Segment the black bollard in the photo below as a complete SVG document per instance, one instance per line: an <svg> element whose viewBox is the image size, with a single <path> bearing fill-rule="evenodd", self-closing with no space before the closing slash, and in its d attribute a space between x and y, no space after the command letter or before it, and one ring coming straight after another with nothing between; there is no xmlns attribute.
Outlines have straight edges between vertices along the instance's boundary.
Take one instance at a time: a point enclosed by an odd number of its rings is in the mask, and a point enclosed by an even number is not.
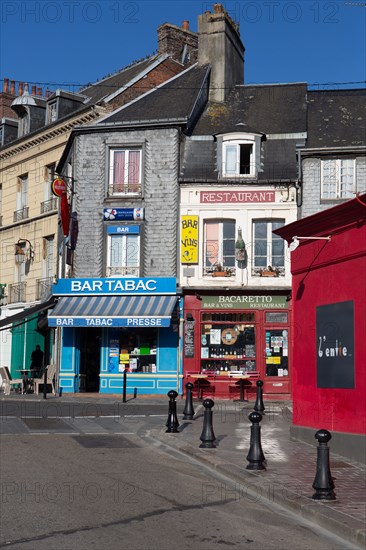
<svg viewBox="0 0 366 550"><path fill-rule="evenodd" d="M322 429L317 431L314 437L317 439L319 444L317 448L317 469L315 478L312 486L316 491L311 498L318 500L334 500L337 499L333 490L335 486L330 472L329 455L329 448L327 444L330 440L332 436L326 429Z"/></svg>
<svg viewBox="0 0 366 550"><path fill-rule="evenodd" d="M123 400L124 404L126 402L127 384L127 371L126 368L123 372Z"/></svg>
<svg viewBox="0 0 366 550"><path fill-rule="evenodd" d="M259 380L257 380L256 384L257 388L256 393L256 401L254 407L254 411L258 412L264 415L265 405L264 407L263 398L263 381Z"/></svg>
<svg viewBox="0 0 366 550"><path fill-rule="evenodd" d="M263 463L265 459L262 449L261 444L261 436L260 434L261 428L259 424L262 419L262 415L258 412L253 412L249 414L249 419L252 423L251 429L250 444L250 448L247 457L249 463L245 469L252 470L264 470L266 469Z"/></svg>
<svg viewBox="0 0 366 550"><path fill-rule="evenodd" d="M167 422L166 424L167 428L166 433L178 433L179 422L178 421L176 409L176 402L175 400L178 394L175 390L170 390L167 394L169 398L169 409Z"/></svg>
<svg viewBox="0 0 366 550"><path fill-rule="evenodd" d="M44 371L43 390L43 399L47 399L47 368L49 367L45 367Z"/></svg>
<svg viewBox="0 0 366 550"><path fill-rule="evenodd" d="M194 417L195 412L193 406L193 399L192 394L193 384L189 382L185 385L186 391L186 400L185 407L183 411L183 419L186 420L192 420Z"/></svg>
<svg viewBox="0 0 366 550"><path fill-rule="evenodd" d="M212 409L214 405L214 401L211 399L205 399L202 404L205 409L204 413L203 426L202 435L201 433L200 439L202 442L199 448L216 448L214 442L216 439L213 429L213 425L212 416L213 416Z"/></svg>

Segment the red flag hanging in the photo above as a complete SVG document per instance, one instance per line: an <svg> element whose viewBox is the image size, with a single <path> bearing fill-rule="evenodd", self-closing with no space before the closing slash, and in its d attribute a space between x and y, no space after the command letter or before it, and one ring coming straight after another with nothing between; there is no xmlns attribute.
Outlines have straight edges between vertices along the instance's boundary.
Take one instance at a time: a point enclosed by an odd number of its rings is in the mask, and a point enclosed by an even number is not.
<svg viewBox="0 0 366 550"><path fill-rule="evenodd" d="M68 202L66 193L61 194L61 220L63 231L64 236L67 237L69 233L70 215L70 208Z"/></svg>

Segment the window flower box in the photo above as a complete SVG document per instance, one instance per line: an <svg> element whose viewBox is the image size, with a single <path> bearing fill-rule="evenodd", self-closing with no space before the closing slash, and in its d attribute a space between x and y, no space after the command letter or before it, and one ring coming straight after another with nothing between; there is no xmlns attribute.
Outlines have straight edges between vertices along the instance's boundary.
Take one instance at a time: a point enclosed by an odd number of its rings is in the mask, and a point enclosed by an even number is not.
<svg viewBox="0 0 366 550"><path fill-rule="evenodd" d="M279 270L271 267L271 266L266 267L268 268L262 269L260 271L260 276L263 277L278 277L279 275Z"/></svg>

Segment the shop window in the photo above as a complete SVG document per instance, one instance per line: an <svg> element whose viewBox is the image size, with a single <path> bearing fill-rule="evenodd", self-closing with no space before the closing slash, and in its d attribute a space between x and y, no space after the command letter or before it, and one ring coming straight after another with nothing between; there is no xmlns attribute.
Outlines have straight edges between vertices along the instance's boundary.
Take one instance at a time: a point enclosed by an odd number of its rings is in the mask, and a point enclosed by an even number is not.
<svg viewBox="0 0 366 550"><path fill-rule="evenodd" d="M157 373L157 361L156 363L157 352L158 330L150 327L148 328L136 328L132 330L123 328L116 330L110 331L109 352L108 373L116 373L125 371L133 373L144 373L146 372Z"/></svg>
<svg viewBox="0 0 366 550"><path fill-rule="evenodd" d="M266 376L273 377L273 376L280 377L284 377L288 376L288 354L289 350L288 345L288 329L266 329L265 334L266 365Z"/></svg>
<svg viewBox="0 0 366 550"><path fill-rule="evenodd" d="M110 149L110 156L109 179L109 194L122 196L127 195L141 195L141 176L142 150L139 148L133 149L129 149Z"/></svg>
<svg viewBox="0 0 366 550"><path fill-rule="evenodd" d="M221 221L204 221L204 269L203 274L207 276L231 276L235 275L235 220L225 220Z"/></svg>
<svg viewBox="0 0 366 550"><path fill-rule="evenodd" d="M321 199L346 199L354 197L355 189L355 159L332 159L321 161Z"/></svg>
<svg viewBox="0 0 366 550"><path fill-rule="evenodd" d="M201 320L201 370L217 374L224 373L238 373L256 371L256 328L254 323L255 313L203 313Z"/></svg>
<svg viewBox="0 0 366 550"><path fill-rule="evenodd" d="M273 220L254 220L253 223L254 248L252 274L260 276L285 276L284 240L272 232L284 225L284 220Z"/></svg>
<svg viewBox="0 0 366 550"><path fill-rule="evenodd" d="M107 274L108 277L115 276L140 276L140 235L130 234L123 235L117 234L108 235L108 251Z"/></svg>

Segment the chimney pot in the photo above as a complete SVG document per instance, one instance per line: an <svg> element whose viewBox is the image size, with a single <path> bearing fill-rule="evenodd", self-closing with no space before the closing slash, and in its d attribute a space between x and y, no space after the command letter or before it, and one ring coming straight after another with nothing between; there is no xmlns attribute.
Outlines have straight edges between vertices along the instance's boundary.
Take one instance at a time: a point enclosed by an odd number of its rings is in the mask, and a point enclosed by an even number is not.
<svg viewBox="0 0 366 550"><path fill-rule="evenodd" d="M37 90L37 94L40 98L42 95L42 88L40 87L39 86Z"/></svg>
<svg viewBox="0 0 366 550"><path fill-rule="evenodd" d="M222 4L218 3L217 3L213 5L214 9L214 13L224 13L224 9Z"/></svg>
<svg viewBox="0 0 366 550"><path fill-rule="evenodd" d="M4 78L4 82L3 91L4 93L8 93L9 78L8 80L8 78Z"/></svg>
<svg viewBox="0 0 366 550"><path fill-rule="evenodd" d="M23 94L23 82L18 82L18 96L24 95Z"/></svg>
<svg viewBox="0 0 366 550"><path fill-rule="evenodd" d="M189 22L188 20L184 20L182 26L183 29L185 30L189 30Z"/></svg>
<svg viewBox="0 0 366 550"><path fill-rule="evenodd" d="M47 88L46 87L45 96L47 99L50 95L50 90Z"/></svg>
<svg viewBox="0 0 366 550"><path fill-rule="evenodd" d="M37 92L36 91L36 85L32 85L32 95L35 96Z"/></svg>
<svg viewBox="0 0 366 550"><path fill-rule="evenodd" d="M12 80L10 82L10 94L15 95L15 82L16 81Z"/></svg>

